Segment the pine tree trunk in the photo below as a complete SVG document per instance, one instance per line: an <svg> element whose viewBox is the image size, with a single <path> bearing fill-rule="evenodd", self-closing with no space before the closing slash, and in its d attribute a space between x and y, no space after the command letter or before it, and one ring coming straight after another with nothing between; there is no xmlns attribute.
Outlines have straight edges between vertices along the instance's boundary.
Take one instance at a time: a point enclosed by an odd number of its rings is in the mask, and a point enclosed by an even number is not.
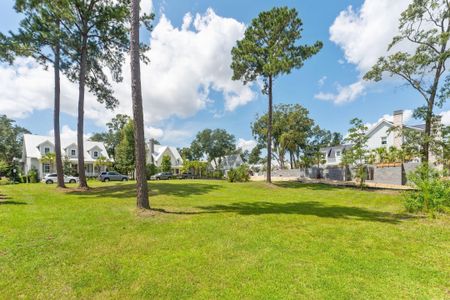
<svg viewBox="0 0 450 300"><path fill-rule="evenodd" d="M131 7L131 65L132 99L134 123L135 147L136 163L137 199L137 208L150 209L150 205L148 195L148 187L146 177L146 172L145 168L146 164L145 141L144 128L142 95L141 86L141 82L139 48L139 0L131 0Z"/></svg>
<svg viewBox="0 0 450 300"><path fill-rule="evenodd" d="M88 188L85 172L84 157L84 108L86 76L87 62L87 37L83 36L82 46L81 51L80 66L79 83L79 90L78 113L77 136L78 162L79 184L79 188Z"/></svg>
<svg viewBox="0 0 450 300"><path fill-rule="evenodd" d="M64 179L64 173L63 168L61 148L60 125L60 46L59 41L55 44L54 53L54 79L55 83L54 100L54 135L55 143L54 141L55 148L56 164L57 182L57 186L61 188L65 188ZM59 27L59 21L58 24Z"/></svg>
<svg viewBox="0 0 450 300"><path fill-rule="evenodd" d="M267 173L266 181L267 183L271 183L271 170L272 148L272 140L271 142L272 136L272 85L272 76L269 76L269 83L268 92L269 96L268 111L268 124L267 145Z"/></svg>

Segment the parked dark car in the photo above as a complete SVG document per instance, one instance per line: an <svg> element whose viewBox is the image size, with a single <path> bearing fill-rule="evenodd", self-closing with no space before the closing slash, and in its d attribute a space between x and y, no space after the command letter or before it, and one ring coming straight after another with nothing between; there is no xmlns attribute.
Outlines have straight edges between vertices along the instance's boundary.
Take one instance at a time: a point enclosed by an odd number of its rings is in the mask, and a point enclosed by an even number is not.
<svg viewBox="0 0 450 300"><path fill-rule="evenodd" d="M171 172L160 172L162 173L158 173L150 177L152 178L149 179L154 180L167 180L172 179L173 175Z"/></svg>
<svg viewBox="0 0 450 300"><path fill-rule="evenodd" d="M180 179L194 179L195 177L193 173L189 172L184 172L180 174L178 174L177 178Z"/></svg>
<svg viewBox="0 0 450 300"><path fill-rule="evenodd" d="M102 172L98 177L99 180L103 182L114 181L128 181L128 176L124 175L121 174L117 172L112 171L110 172Z"/></svg>

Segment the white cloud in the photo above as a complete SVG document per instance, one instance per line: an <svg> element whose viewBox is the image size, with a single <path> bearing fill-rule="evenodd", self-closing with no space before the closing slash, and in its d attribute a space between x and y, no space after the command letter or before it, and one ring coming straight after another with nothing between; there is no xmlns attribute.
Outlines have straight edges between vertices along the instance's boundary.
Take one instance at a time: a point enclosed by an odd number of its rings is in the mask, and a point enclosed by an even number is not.
<svg viewBox="0 0 450 300"><path fill-rule="evenodd" d="M353 101L358 97L364 94L365 87L368 84L361 80L347 86L342 86L338 85L337 90L338 90L336 94L332 93L325 93L321 92L315 95L315 98L320 100L331 101L337 104L341 104Z"/></svg>
<svg viewBox="0 0 450 300"><path fill-rule="evenodd" d="M146 14L150 14L153 10L153 4L152 0L141 0L140 3L140 13L141 15Z"/></svg>
<svg viewBox="0 0 450 300"><path fill-rule="evenodd" d="M318 82L319 87L322 87L325 83L327 79L327 76L324 76L320 78Z"/></svg>
<svg viewBox="0 0 450 300"><path fill-rule="evenodd" d="M412 2L409 0L365 0L360 10L356 12L352 6L341 12L330 28L330 40L335 43L343 49L347 62L355 64L360 71L364 72L368 71L378 58L386 53L388 44L392 41L392 39L398 32L398 28L400 15L407 7Z"/></svg>
<svg viewBox="0 0 450 300"><path fill-rule="evenodd" d="M442 124L450 126L450 111L445 111L440 114L442 117Z"/></svg>
<svg viewBox="0 0 450 300"><path fill-rule="evenodd" d="M237 148L241 148L244 152L246 150L251 151L255 146L256 148L257 142L254 140L247 140L240 138L239 138L237 142Z"/></svg>
<svg viewBox="0 0 450 300"><path fill-rule="evenodd" d="M76 140L77 138L77 131L72 129L67 125L63 125L61 129L60 135L62 140ZM86 133L88 134L84 134L84 138L87 139L88 139L93 135L90 133ZM50 130L48 133L49 136L54 136L54 130Z"/></svg>
<svg viewBox="0 0 450 300"><path fill-rule="evenodd" d="M224 110L231 111L253 100L255 95L250 86L245 86L240 82L231 80L232 74L231 65L231 50L237 40L243 37L245 25L231 18L226 18L216 15L212 9L208 9L205 14L185 15L182 26L175 28L163 14L151 34L149 57L151 61L149 65L141 64L141 73L145 122L147 127L155 126L160 127L162 121L174 116L184 118L192 116L212 102L209 95L213 90L224 95ZM16 61L14 66L0 65L0 88L2 95L0 102L0 111L13 118L26 118L36 110L49 109L53 107L53 72L51 66L47 71L30 59L21 58ZM124 64L123 72L124 82L112 85L121 104L114 112L108 111L90 94L86 93L85 117L95 121L97 125L102 126L117 113L132 114L129 59ZM77 86L62 76L62 111L76 117L78 93ZM143 10L152 9L151 0L142 2ZM164 129L164 135L169 133ZM157 136L162 133L157 131Z"/></svg>
<svg viewBox="0 0 450 300"><path fill-rule="evenodd" d="M360 74L360 79L354 83L347 86L338 86L338 93L320 93L316 95L317 99L332 101L339 104L356 100L359 96L363 94L368 85L362 79L363 75L374 65L379 57L387 54L387 48L394 36L398 34L399 19L401 14L411 2L410 0L365 0L359 11L355 11L352 6L341 12L330 28L330 40L336 44L344 51L344 55L346 62L355 65ZM407 44L403 44L399 47L403 50L408 50L411 46ZM341 58L338 62L343 65L344 61Z"/></svg>

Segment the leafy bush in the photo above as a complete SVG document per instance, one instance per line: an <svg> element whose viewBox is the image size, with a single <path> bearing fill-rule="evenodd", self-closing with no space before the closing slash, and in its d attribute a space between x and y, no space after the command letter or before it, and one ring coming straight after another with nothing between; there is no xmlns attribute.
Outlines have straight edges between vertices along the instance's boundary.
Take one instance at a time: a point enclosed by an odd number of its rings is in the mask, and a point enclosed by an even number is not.
<svg viewBox="0 0 450 300"><path fill-rule="evenodd" d="M245 164L242 165L238 167L239 168L229 170L227 174L228 181L231 182L248 182L250 178L250 172L249 167Z"/></svg>
<svg viewBox="0 0 450 300"><path fill-rule="evenodd" d="M408 211L415 213L423 211L424 212L432 212L430 213L449 211L450 207L450 182L443 179L442 174L435 169L424 164L408 175L408 179L412 186L417 190L405 193L405 206Z"/></svg>
<svg viewBox="0 0 450 300"><path fill-rule="evenodd" d="M32 183L37 183L38 181L38 174L36 169L32 168L28 173L29 178L29 182Z"/></svg>
<svg viewBox="0 0 450 300"><path fill-rule="evenodd" d="M148 181L152 175L153 176L159 172L159 168L154 164L152 163L146 165L146 175Z"/></svg>

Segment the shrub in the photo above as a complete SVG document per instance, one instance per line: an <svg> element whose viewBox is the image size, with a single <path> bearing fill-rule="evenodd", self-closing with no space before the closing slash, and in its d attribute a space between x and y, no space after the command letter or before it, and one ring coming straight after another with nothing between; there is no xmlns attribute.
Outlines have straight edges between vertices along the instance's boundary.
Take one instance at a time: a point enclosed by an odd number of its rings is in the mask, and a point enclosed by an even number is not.
<svg viewBox="0 0 450 300"><path fill-rule="evenodd" d="M147 180L149 180L151 176L152 176L159 172L159 169L155 164L151 163L152 164L147 164L146 167L146 174Z"/></svg>
<svg viewBox="0 0 450 300"><path fill-rule="evenodd" d="M227 174L228 181L231 182L248 182L250 178L249 169L249 167L245 164L242 165L238 167L239 168L229 170Z"/></svg>
<svg viewBox="0 0 450 300"><path fill-rule="evenodd" d="M38 175L37 170L33 168L34 169L32 169L28 172L29 180L30 183L37 183L38 181Z"/></svg>
<svg viewBox="0 0 450 300"><path fill-rule="evenodd" d="M405 193L405 206L408 211L415 213L423 211L424 212L432 212L430 213L448 211L450 208L450 182L443 179L442 174L435 169L424 164L408 175L408 179L412 186L417 190Z"/></svg>

